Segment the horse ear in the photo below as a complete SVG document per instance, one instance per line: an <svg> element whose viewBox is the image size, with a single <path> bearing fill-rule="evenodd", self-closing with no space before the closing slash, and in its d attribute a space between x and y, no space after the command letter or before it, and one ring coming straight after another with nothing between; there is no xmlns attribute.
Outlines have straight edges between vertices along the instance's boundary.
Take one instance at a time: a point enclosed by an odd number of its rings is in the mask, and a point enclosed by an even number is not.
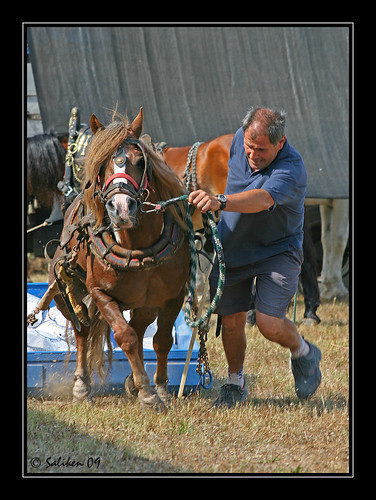
<svg viewBox="0 0 376 500"><path fill-rule="evenodd" d="M90 126L93 133L94 134L100 129L105 127L99 122L99 121L95 115L96 114L92 114L90 118Z"/></svg>
<svg viewBox="0 0 376 500"><path fill-rule="evenodd" d="M137 139L140 137L142 131L143 121L143 107L141 106L139 112L137 116L131 124L130 123L129 129L133 132Z"/></svg>

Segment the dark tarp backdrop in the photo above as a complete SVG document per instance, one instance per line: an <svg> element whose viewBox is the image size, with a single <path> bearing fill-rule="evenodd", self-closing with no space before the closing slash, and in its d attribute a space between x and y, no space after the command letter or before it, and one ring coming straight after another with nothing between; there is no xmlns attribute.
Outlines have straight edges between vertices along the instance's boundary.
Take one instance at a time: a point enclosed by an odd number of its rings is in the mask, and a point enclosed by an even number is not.
<svg viewBox="0 0 376 500"><path fill-rule="evenodd" d="M67 128L71 107L80 107L82 121L87 123L93 111L104 124L110 122L112 109L117 105L118 111L132 118L144 107L144 132L149 133L154 141L164 141L173 146L190 145L197 141L206 141L223 134L236 132L249 106L258 104L285 109L287 113L287 138L303 157L308 173L307 198L347 198L349 194L349 146L350 30L350 26L267 26L231 27L195 26L145 27L127 26L91 27L28 26L27 38L43 124L45 132Z"/></svg>

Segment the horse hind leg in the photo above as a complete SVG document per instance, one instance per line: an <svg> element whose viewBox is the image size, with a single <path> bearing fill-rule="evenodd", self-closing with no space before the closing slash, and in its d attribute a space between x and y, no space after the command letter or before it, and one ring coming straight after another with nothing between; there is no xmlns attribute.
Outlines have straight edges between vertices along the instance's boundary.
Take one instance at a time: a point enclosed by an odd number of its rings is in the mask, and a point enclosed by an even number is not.
<svg viewBox="0 0 376 500"><path fill-rule="evenodd" d="M88 339L89 331L87 327L82 327L81 332L77 332L74 327L76 337L77 353L76 369L74 376L74 381L72 391L73 402L81 402L90 398L89 397L91 392L91 378L87 362Z"/></svg>
<svg viewBox="0 0 376 500"><path fill-rule="evenodd" d="M90 373L88 368L87 359L88 342L89 328L81 325L81 330L79 333L73 325L76 340L77 354L76 369L74 374L74 378L72 390L72 396L73 402L80 402L86 399L88 399L91 391L91 380ZM70 316L65 304L60 295L55 295L55 302L58 308L69 321Z"/></svg>

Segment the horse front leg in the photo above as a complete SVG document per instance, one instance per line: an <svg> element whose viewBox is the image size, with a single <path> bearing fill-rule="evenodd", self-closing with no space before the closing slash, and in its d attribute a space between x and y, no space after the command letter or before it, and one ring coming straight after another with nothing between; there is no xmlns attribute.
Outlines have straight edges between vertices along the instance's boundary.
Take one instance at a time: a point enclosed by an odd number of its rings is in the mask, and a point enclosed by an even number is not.
<svg viewBox="0 0 376 500"><path fill-rule="evenodd" d="M127 323L117 302L99 289L92 289L91 294L98 308L105 319L113 329L115 341L125 354L131 366L132 372L131 390L135 394L137 393L139 401L143 406L155 408L157 410L165 410L165 406L153 388L151 388L149 379L144 368L143 357L140 353L142 349L142 341L136 331L131 325Z"/></svg>
<svg viewBox="0 0 376 500"><path fill-rule="evenodd" d="M158 394L165 404L168 404L170 400L170 396L168 392L168 355L171 349L173 343L172 330L175 321L181 309L184 298L184 289L179 295L179 296L168 302L164 307L160 308L157 321L158 327L157 331L153 338L153 345L157 358L157 367L154 376L154 381L156 385L156 389Z"/></svg>

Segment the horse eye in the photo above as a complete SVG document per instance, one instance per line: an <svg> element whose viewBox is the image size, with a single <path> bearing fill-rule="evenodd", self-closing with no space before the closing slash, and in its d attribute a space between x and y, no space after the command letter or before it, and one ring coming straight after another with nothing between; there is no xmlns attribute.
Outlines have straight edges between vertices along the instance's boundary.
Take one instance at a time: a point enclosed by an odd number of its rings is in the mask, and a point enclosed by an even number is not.
<svg viewBox="0 0 376 500"><path fill-rule="evenodd" d="M144 159L141 155L140 158L139 156L135 162L134 166L139 167L143 167L144 165Z"/></svg>

